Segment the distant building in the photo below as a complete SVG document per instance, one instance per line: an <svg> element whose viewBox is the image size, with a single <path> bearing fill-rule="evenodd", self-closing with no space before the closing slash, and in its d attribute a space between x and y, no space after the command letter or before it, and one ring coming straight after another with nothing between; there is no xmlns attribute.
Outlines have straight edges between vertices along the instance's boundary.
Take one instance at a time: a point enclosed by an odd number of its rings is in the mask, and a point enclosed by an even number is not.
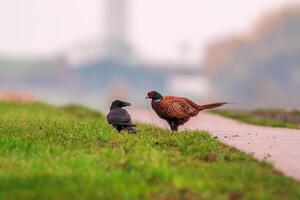
<svg viewBox="0 0 300 200"><path fill-rule="evenodd" d="M130 45L128 41L129 33L129 0L106 0L105 13L104 20L105 18L104 48L104 52L105 56L114 59L120 59L122 60L130 58L131 50Z"/></svg>
<svg viewBox="0 0 300 200"><path fill-rule="evenodd" d="M104 0L104 21L102 22L104 25L104 37L100 38L90 39L81 41L73 45L67 52L67 60L71 66L80 66L87 63L102 60L106 60L126 62L130 61L132 57L132 49L129 40L129 0Z"/></svg>
<svg viewBox="0 0 300 200"><path fill-rule="evenodd" d="M145 106L149 104L142 98L137 98L145 95L145 91L156 90L166 94L186 96L195 99L203 98L208 89L207 81L203 76L202 70L193 63L189 62L191 47L190 43L184 42L179 46L178 59L171 62L153 62L144 60L133 52L132 44L129 41L129 4L130 0L104 0L104 30L103 38L98 38L95 40L88 40L82 41L73 46L67 60L67 65L72 67L70 67L64 82L70 93L65 93L56 96L72 99L73 102L86 104L95 107L108 107L111 101L115 99L121 99L128 100L139 106ZM62 62L65 66L64 60L57 59Z"/></svg>

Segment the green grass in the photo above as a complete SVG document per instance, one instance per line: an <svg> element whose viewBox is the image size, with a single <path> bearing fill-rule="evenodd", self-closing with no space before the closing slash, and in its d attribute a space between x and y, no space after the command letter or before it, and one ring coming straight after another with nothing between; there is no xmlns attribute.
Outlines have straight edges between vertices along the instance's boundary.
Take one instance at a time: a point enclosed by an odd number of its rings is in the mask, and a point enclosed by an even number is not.
<svg viewBox="0 0 300 200"><path fill-rule="evenodd" d="M130 200L141 199L167 200L212 199L229 199L233 200L242 199L300 199L300 184L276 171L267 163L254 160L251 156L224 145L212 138L206 132L183 132L174 134L165 130L143 125L138 126L139 131L137 135L119 134L106 123L105 118L95 111L76 106L69 106L60 108L42 104L28 104L0 103L0 199L102 199L106 200L115 199L126 199Z"/></svg>
<svg viewBox="0 0 300 200"><path fill-rule="evenodd" d="M222 110L215 110L210 112L217 114L237 120L243 122L257 125L275 127L280 127L289 128L300 129L300 111L289 111L272 109L258 110L251 111L241 110L224 110L220 109Z"/></svg>

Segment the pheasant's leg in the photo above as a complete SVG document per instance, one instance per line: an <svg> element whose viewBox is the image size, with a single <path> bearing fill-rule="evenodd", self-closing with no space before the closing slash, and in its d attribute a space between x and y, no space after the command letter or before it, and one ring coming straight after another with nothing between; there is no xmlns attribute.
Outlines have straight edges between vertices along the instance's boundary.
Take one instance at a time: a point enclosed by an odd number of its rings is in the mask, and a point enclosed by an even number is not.
<svg viewBox="0 0 300 200"><path fill-rule="evenodd" d="M167 121L169 125L171 130L173 131L173 123L171 121Z"/></svg>
<svg viewBox="0 0 300 200"><path fill-rule="evenodd" d="M173 129L172 130L176 132L178 131L178 129L179 125L175 123L173 123Z"/></svg>
<svg viewBox="0 0 300 200"><path fill-rule="evenodd" d="M178 125L174 122L172 122L172 124L171 128L172 132L177 132L178 130Z"/></svg>

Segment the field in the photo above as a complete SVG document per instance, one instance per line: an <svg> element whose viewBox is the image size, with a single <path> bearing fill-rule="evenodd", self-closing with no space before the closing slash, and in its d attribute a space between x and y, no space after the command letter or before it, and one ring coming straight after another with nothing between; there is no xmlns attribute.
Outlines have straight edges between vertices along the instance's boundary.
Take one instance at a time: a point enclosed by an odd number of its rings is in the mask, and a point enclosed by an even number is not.
<svg viewBox="0 0 300 200"><path fill-rule="evenodd" d="M55 107L43 104L30 104L0 103L0 199L113 199L126 199L130 200L141 199L169 200L224 199L234 200L245 199L300 199L300 183L284 176L265 162L256 161L249 155L242 153L219 142L204 132L181 132L175 134L165 130L145 125L138 125L139 134L131 135L125 133L119 134L110 127L100 113L78 106Z"/></svg>
<svg viewBox="0 0 300 200"><path fill-rule="evenodd" d="M265 109L261 110L256 110L252 111L242 110L215 110L210 112L217 114L237 120L243 122L253 124L264 126L278 127L291 128L300 129L300 111L295 110L293 111L289 111L277 109Z"/></svg>

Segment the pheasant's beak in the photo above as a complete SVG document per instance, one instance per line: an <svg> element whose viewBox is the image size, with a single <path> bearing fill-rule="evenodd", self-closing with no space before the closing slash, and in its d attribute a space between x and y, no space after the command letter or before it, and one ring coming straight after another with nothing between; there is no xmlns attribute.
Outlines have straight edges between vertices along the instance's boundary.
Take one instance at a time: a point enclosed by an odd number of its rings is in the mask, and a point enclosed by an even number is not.
<svg viewBox="0 0 300 200"><path fill-rule="evenodd" d="M151 97L147 96L146 95L145 99L149 99Z"/></svg>

